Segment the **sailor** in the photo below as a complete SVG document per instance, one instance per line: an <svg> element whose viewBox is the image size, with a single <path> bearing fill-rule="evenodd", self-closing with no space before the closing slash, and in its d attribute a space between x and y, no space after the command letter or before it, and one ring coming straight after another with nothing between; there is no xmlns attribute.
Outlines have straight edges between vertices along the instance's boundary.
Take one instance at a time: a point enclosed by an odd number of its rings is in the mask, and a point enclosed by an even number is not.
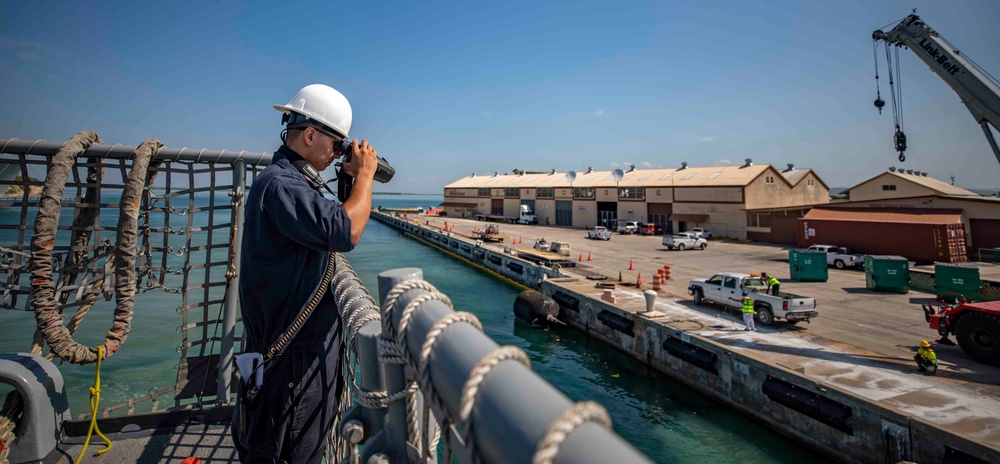
<svg viewBox="0 0 1000 464"><path fill-rule="evenodd" d="M336 148L341 140L348 138L353 112L347 99L338 91L321 83L303 87L288 104L273 106L285 114L281 145L269 165L254 179L246 200L239 289L247 352L265 353L284 334L320 284L331 252L348 252L358 244L368 221L372 200L372 184L377 165L375 149L365 140L350 142L351 161L342 170L356 179L350 197L341 204L325 197L320 190L324 180L317 174L347 154ZM264 365L263 380L259 387L241 383L232 431L241 462L320 463L337 410L340 385L339 361L342 356L341 323L333 294L327 290L306 322L278 356Z"/></svg>
<svg viewBox="0 0 1000 464"><path fill-rule="evenodd" d="M771 295L778 296L779 292L780 285L780 281L773 276L765 272L762 272L762 278L765 279L767 285L767 289Z"/></svg>
<svg viewBox="0 0 1000 464"><path fill-rule="evenodd" d="M932 375L936 373L938 365L937 357L930 344L927 340L922 340L915 356L914 357L920 371Z"/></svg>
<svg viewBox="0 0 1000 464"><path fill-rule="evenodd" d="M745 331L756 331L754 319L754 307L753 302L749 295L748 291L744 290L742 292L742 298L741 309L745 326Z"/></svg>

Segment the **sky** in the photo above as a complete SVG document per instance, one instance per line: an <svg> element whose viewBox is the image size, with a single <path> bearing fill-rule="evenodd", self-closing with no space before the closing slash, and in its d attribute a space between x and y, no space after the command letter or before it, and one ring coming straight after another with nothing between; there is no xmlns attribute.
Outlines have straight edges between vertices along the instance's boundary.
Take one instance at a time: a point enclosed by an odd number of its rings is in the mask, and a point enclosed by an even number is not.
<svg viewBox="0 0 1000 464"><path fill-rule="evenodd" d="M512 0L503 2L277 2L251 1L185 2L0 2L0 138L63 141L82 130L96 131L106 143L135 144L154 136L168 146L270 152L279 147L280 115L271 105L285 103L303 86L319 82L338 89L350 100L355 116L350 136L369 140L397 171L391 183L375 186L376 192L441 193L444 185L469 175L525 170L609 170L634 164L640 168L742 164L747 157L757 164L811 168L831 187L850 187L894 166L928 172L930 176L968 188L1000 190L1000 166L980 128L953 91L910 51L899 51L904 125L909 147L905 164L898 161L892 143L893 119L889 103L880 116L873 104L876 88L871 32L905 17L914 7L923 20L987 71L999 77L1000 2L993 0L898 0L649 2L585 0L550 2ZM890 102L884 50L880 49L881 96Z"/></svg>

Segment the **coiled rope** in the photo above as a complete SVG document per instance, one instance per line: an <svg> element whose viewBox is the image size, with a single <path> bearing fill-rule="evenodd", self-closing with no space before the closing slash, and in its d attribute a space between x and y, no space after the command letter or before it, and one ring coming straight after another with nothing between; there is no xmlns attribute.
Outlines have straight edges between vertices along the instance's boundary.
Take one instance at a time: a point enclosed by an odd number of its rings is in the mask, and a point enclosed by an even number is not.
<svg viewBox="0 0 1000 464"><path fill-rule="evenodd" d="M30 304L34 310L37 323L51 349L62 359L77 364L87 364L97 361L97 349L77 343L64 325L59 302L56 298L52 264L52 255L66 181L76 158L92 144L101 140L94 132L84 131L75 136L62 147L52 160L43 190L35 223L35 232L31 240L32 248L30 268L33 277ZM142 191L145 187L147 169L152 156L165 145L154 139L148 139L134 151L134 160L122 195L117 229L118 239L115 248L115 263L114 268L116 305L113 324L106 337L102 352L105 359L110 358L124 343L130 330L137 280L134 270L136 255L138 210Z"/></svg>

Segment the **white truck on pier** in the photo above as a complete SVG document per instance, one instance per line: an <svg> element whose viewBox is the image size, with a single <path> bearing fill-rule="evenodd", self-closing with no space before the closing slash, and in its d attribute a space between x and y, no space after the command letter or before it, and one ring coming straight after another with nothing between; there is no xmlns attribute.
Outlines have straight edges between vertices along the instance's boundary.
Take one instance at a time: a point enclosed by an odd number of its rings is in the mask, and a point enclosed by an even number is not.
<svg viewBox="0 0 1000 464"><path fill-rule="evenodd" d="M820 252L826 254L828 266L833 266L840 270L848 267L863 267L864 263L864 256L850 253L846 248L829 245L822 245L816 244L807 248L806 251L815 252Z"/></svg>
<svg viewBox="0 0 1000 464"><path fill-rule="evenodd" d="M717 274L708 279L698 279L690 281L688 290L697 306L706 301L711 301L729 308L742 308L742 291L747 290L754 303L756 321L768 327L778 318L794 324L800 321L809 322L811 318L818 316L815 299L783 292L775 296L765 294L766 282L759 277L748 274L727 272Z"/></svg>
<svg viewBox="0 0 1000 464"><path fill-rule="evenodd" d="M489 222L505 222L513 224L517 223L518 224L533 225L538 223L537 217L528 205L523 204L519 206L519 215L516 217L512 217L499 215L483 214L476 214L474 219Z"/></svg>

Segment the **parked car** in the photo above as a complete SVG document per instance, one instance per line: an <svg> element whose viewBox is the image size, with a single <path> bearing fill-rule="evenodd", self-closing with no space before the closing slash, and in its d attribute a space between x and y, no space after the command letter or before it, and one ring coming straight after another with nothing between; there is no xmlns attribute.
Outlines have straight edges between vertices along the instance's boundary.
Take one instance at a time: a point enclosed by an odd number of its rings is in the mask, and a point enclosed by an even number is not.
<svg viewBox="0 0 1000 464"><path fill-rule="evenodd" d="M759 276L737 273L719 273L708 279L698 279L690 281L688 290L697 306L707 300L730 308L740 308L742 303L742 291L746 290L753 301L756 321L765 326L770 325L777 319L783 319L791 323L806 321L818 316L815 298L802 296L781 292L776 296L768 295L763 292L765 284Z"/></svg>
<svg viewBox="0 0 1000 464"><path fill-rule="evenodd" d="M712 239L712 233L709 231L703 228L697 228L697 227L691 229L690 233L693 233L699 236L708 240Z"/></svg>
<svg viewBox="0 0 1000 464"><path fill-rule="evenodd" d="M680 233L678 234L668 235L663 238L662 244L671 250L677 249L680 250L699 248L703 250L707 247L707 240L692 233Z"/></svg>
<svg viewBox="0 0 1000 464"><path fill-rule="evenodd" d="M593 239L597 239L610 240L611 236L611 231L603 226L594 226L592 229L588 230L588 238Z"/></svg>
<svg viewBox="0 0 1000 464"><path fill-rule="evenodd" d="M656 232L656 225L652 223L643 223L645 224L640 224L638 229L638 233L642 235L654 235Z"/></svg>
<svg viewBox="0 0 1000 464"><path fill-rule="evenodd" d="M637 232L640 224L636 221L625 221L618 226L618 232L622 234L633 234Z"/></svg>
<svg viewBox="0 0 1000 464"><path fill-rule="evenodd" d="M806 251L826 253L828 266L833 266L840 270L846 267L864 267L864 258L862 255L852 254L846 248L829 245L821 245L817 244L809 247Z"/></svg>

